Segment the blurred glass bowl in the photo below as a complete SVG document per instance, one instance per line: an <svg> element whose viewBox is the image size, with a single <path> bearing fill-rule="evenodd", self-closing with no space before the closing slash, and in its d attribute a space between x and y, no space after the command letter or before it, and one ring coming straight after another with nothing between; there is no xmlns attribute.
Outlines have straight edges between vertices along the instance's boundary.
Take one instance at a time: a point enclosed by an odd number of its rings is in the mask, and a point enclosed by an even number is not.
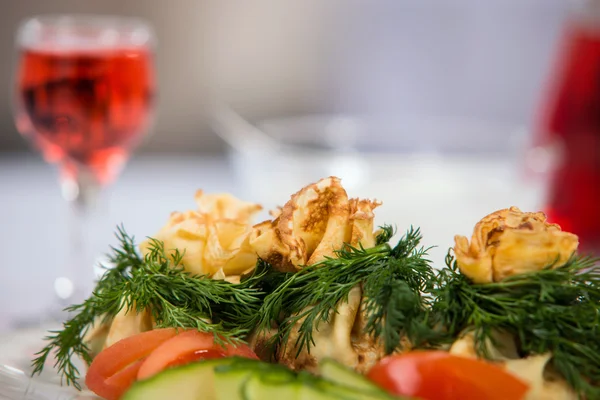
<svg viewBox="0 0 600 400"><path fill-rule="evenodd" d="M411 225L421 227L425 246L438 246L429 252L436 265L442 262L455 234L470 235L474 224L482 217L496 210L514 205L526 210L538 210L541 205L543 186L541 182L525 178L521 161L524 157L527 131L521 128L458 118L321 115L266 119L253 124L224 105L213 109L213 127L216 133L228 143L228 155L236 178L240 196L261 203L268 209L282 204L300 188L323 177L334 175L340 177L350 196L376 198L385 203L376 212L376 224L391 223L402 233Z"/></svg>

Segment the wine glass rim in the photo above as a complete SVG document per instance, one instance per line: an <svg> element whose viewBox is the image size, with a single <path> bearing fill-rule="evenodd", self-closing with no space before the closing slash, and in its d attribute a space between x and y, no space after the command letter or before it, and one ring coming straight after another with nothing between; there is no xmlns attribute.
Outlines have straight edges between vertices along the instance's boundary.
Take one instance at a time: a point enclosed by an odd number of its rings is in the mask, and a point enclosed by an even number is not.
<svg viewBox="0 0 600 400"><path fill-rule="evenodd" d="M31 16L20 22L16 37L16 46L24 48L38 47L42 42L56 45L59 41L58 47L75 47L73 39L83 35L95 42L92 47L154 47L156 39L152 25L144 18L105 14L63 13L61 14L42 14Z"/></svg>

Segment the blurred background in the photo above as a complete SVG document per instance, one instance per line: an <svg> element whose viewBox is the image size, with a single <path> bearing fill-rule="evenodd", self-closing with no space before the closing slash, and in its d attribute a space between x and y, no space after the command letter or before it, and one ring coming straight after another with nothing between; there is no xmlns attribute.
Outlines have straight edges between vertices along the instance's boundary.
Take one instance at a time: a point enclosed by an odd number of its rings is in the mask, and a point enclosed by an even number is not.
<svg viewBox="0 0 600 400"><path fill-rule="evenodd" d="M514 204L528 210L544 209L547 200L549 151L536 145L536 131L548 94L567 19L574 9L574 3L561 0L459 0L453 2L393 0L254 0L250 1L208 0L106 0L98 3L72 0L22 0L4 8L0 16L0 94L0 251L6 256L2 267L8 278L0 280L0 301L12 307L0 307L0 329L13 327L17 318L35 314L41 301L52 299L55 274L69 258L69 207L59 189L57 168L49 167L15 128L13 98L19 53L15 47L15 34L21 21L36 14L85 13L142 17L154 27L157 43L155 59L157 73L155 123L119 177L103 189L89 226L93 251L107 251L115 225L122 223L140 238L152 234L162 226L171 211L192 208L194 190L227 191L270 207L284 203L290 194L318 178L332 174L340 175L351 196L375 197L384 201L377 221L395 223L401 232L411 224L422 227L426 245L438 245L430 254L438 266L457 233L469 235L475 222L488 213Z"/></svg>
<svg viewBox="0 0 600 400"><path fill-rule="evenodd" d="M5 8L2 13L0 43L4 60L0 69L0 148L2 152L28 151L28 145L16 131L11 106L13 72L18 54L14 49L14 38L19 22L32 15L50 13L97 13L144 17L154 25L159 43L156 55L159 87L159 102L155 134L143 144L140 151L216 153L226 150L224 144L208 126L204 104L213 91L250 118L346 110L370 110L425 114L429 113L478 117L515 125L529 124L569 3L561 0L491 0L484 3L476 0L460 0L450 3L431 0L417 1L378 0L370 2L352 0L302 1L255 0L247 2L202 0L181 0L169 5L159 0L83 2L75 0L23 0Z"/></svg>

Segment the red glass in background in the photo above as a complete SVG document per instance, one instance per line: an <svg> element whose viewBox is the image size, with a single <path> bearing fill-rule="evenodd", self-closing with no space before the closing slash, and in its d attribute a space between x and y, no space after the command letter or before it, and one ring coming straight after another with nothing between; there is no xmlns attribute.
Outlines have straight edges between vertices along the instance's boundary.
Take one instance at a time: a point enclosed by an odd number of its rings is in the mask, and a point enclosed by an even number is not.
<svg viewBox="0 0 600 400"><path fill-rule="evenodd" d="M92 179L103 186L113 180L128 157L130 150L137 144L148 128L154 91L154 75L151 55L146 48L81 50L23 49L17 79L16 119L19 129L42 153L46 161L62 165L64 174L72 174L73 180L82 168L93 175Z"/></svg>
<svg viewBox="0 0 600 400"><path fill-rule="evenodd" d="M549 188L545 211L550 221L559 224L564 230L576 233L580 238L580 250L600 252L600 19L594 21L587 18L569 20L562 39L558 62L552 76L549 96L545 100L542 112L542 118L537 130L536 144L551 150L555 157L550 171Z"/></svg>
<svg viewBox="0 0 600 400"><path fill-rule="evenodd" d="M57 322L68 316L62 311L66 305L83 301L91 291L97 277L99 260L109 266L101 255L104 250L104 243L100 249L100 240L105 241L103 225L107 218L99 213L105 210L100 197L102 190L116 179L136 146L148 132L152 121L155 86L154 58L155 38L152 27L145 21L138 18L95 15L58 15L33 16L22 22L16 33L15 42L18 55L14 79L14 113L18 130L43 156L46 161L55 164L60 172L60 187L63 198L67 200L71 211L64 220L68 235L65 239L66 261L58 263L54 275L54 301L40 308L40 321L47 319Z"/></svg>

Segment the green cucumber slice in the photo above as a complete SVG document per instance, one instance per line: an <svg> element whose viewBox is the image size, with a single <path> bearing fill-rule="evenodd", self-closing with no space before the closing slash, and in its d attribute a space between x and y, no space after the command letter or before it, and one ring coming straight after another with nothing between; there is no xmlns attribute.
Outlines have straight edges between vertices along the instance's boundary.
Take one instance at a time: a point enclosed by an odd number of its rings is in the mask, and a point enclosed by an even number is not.
<svg viewBox="0 0 600 400"><path fill-rule="evenodd" d="M207 360L200 362L187 364L182 366L168 369L148 379L136 382L122 397L123 400L163 400L167 399L190 400L216 400L215 379L215 367L231 363L232 359L222 358L224 359Z"/></svg>
<svg viewBox="0 0 600 400"><path fill-rule="evenodd" d="M391 398L386 392L366 378L366 377L354 371L332 359L324 359L319 366L319 372L324 379L342 386L375 395L384 396L388 398Z"/></svg>

